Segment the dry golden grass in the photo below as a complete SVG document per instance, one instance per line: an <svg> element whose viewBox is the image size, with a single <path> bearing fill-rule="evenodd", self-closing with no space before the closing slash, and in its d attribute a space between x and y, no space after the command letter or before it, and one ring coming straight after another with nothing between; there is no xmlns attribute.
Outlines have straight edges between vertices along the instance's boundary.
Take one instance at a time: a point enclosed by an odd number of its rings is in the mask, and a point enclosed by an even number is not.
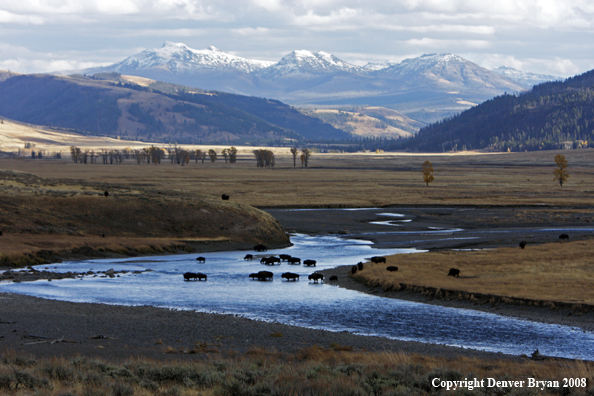
<svg viewBox="0 0 594 396"><path fill-rule="evenodd" d="M257 168L253 155L241 154L237 164L229 164L219 159L216 163L191 163L183 167L165 162L159 166L137 165L131 161L122 165L74 164L68 159L60 160L0 159L0 168L27 172L46 178L55 178L70 181L83 181L125 186L139 191L148 188L182 192L197 196L207 195L217 197L224 193L231 195L233 201L262 207L327 206L367 207L393 205L537 205L587 206L594 204L594 168L590 166L594 159L594 149L562 151L568 161L570 180L561 187L553 181L554 157L558 152L503 153L482 155L315 154L311 157L309 168L300 168L299 158L294 169L292 156L277 154L277 166L272 169ZM421 173L421 165L426 160L430 160L434 168L435 181L426 188Z"/></svg>
<svg viewBox="0 0 594 396"><path fill-rule="evenodd" d="M428 252L430 253L389 256L386 264L367 264L363 271L357 272L354 277L371 285L380 286L385 290L399 290L404 285L412 285L452 291L459 291L467 295L467 299L473 299L468 294L479 293L500 296L534 300L594 305L594 263L591 259L594 255L594 247L590 240L577 242L555 243L535 246L529 245L523 250L518 247L478 251ZM456 278L447 275L450 268L460 269L460 277ZM389 272L385 268L390 265L399 267L397 272ZM457 298L455 293L450 297Z"/></svg>

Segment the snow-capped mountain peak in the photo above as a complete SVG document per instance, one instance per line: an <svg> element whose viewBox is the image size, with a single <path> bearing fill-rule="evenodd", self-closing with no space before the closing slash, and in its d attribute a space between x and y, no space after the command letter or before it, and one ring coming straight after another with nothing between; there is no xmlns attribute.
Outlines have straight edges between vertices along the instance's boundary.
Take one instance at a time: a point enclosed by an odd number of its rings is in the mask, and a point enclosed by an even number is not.
<svg viewBox="0 0 594 396"><path fill-rule="evenodd" d="M246 72L250 72L270 66L273 62L254 60L240 57L225 53L216 47L211 45L208 49L199 50L193 49L182 43L177 43L166 41L162 47L157 49L148 49L130 57L121 62L109 67L115 71L125 74L137 69L166 68L173 72L189 72L201 69L217 69L236 70Z"/></svg>
<svg viewBox="0 0 594 396"><path fill-rule="evenodd" d="M304 50L295 50L285 56L277 63L269 67L258 72L258 74L269 78L274 77L278 78L308 74L312 74L342 72L360 72L364 70L359 67L343 61L331 54L323 51L315 52Z"/></svg>
<svg viewBox="0 0 594 396"><path fill-rule="evenodd" d="M553 81L562 80L562 78L557 76L547 75L538 74L529 72L523 72L514 68L505 66L500 67L492 70L493 72L504 75L514 81L527 87L531 87L538 84L549 81Z"/></svg>

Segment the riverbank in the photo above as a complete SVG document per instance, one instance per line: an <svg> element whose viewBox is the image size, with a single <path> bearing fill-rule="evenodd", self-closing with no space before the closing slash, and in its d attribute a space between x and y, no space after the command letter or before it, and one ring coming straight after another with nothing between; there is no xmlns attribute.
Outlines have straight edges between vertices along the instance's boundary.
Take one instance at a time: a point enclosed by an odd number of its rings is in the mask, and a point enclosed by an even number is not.
<svg viewBox="0 0 594 396"><path fill-rule="evenodd" d="M322 348L364 352L390 352L454 358L460 357L520 361L521 357L434 344L393 340L380 337L360 336L345 332L332 332L251 320L230 315L209 314L144 306L138 307L54 301L11 293L0 293L0 348L39 357L66 356L81 356L123 359L132 356L140 356L153 359L195 359L204 354L246 353L251 350L258 349L289 353L316 346Z"/></svg>

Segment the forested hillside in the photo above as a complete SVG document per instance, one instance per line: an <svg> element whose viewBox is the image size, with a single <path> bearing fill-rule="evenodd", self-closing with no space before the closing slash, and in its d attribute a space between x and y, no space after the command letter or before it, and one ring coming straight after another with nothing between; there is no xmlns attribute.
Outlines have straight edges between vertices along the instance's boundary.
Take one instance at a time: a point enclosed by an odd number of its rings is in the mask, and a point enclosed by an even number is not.
<svg viewBox="0 0 594 396"><path fill-rule="evenodd" d="M78 76L21 75L12 77L0 83L0 115L23 122L72 129L93 134L166 142L189 143L271 142L276 141L350 139L350 135L314 118L305 116L289 106L277 101L251 97L196 90L177 90L173 87L161 90L128 83Z"/></svg>
<svg viewBox="0 0 594 396"><path fill-rule="evenodd" d="M417 151L438 151L482 149L489 148L505 151L519 151L563 148L569 146L576 148L594 144L594 70L583 74L563 81L545 83L535 86L532 90L515 95L504 94L487 101L458 115L422 128L418 134L404 144L405 148Z"/></svg>

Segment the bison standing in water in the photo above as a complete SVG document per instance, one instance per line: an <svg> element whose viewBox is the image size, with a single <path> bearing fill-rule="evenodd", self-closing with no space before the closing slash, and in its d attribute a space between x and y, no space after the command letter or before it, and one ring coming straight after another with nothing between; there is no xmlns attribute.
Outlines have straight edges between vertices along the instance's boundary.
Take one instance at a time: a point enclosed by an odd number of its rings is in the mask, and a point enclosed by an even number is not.
<svg viewBox="0 0 594 396"><path fill-rule="evenodd" d="M318 281L323 281L324 279L324 275L316 272L308 276L308 280L312 280L315 282L313 283L318 283Z"/></svg>
<svg viewBox="0 0 594 396"><path fill-rule="evenodd" d="M298 265L301 264L301 259L296 257L290 257L288 260L288 264Z"/></svg>
<svg viewBox="0 0 594 396"><path fill-rule="evenodd" d="M203 278L206 282L208 276L202 273L196 273L188 272L183 274L184 280L187 281L192 280L197 281L201 281Z"/></svg>
<svg viewBox="0 0 594 396"><path fill-rule="evenodd" d="M295 281L299 280L299 274L288 272L286 272L281 275L281 276L283 279L287 279L287 281L291 281L291 280Z"/></svg>
<svg viewBox="0 0 594 396"><path fill-rule="evenodd" d="M244 258L244 260L249 260L249 261L253 260L253 255L251 254L247 254Z"/></svg>
<svg viewBox="0 0 594 396"><path fill-rule="evenodd" d="M284 254L280 254L279 256L282 262L283 261L288 261L291 257L290 255Z"/></svg>
<svg viewBox="0 0 594 396"><path fill-rule="evenodd" d="M449 271L448 276L459 277L460 271L460 270L455 268L451 268Z"/></svg>
<svg viewBox="0 0 594 396"><path fill-rule="evenodd" d="M259 271L256 275L255 273L256 278L260 281L274 280L273 279L273 273L268 271ZM253 273L249 276L252 277Z"/></svg>
<svg viewBox="0 0 594 396"><path fill-rule="evenodd" d="M307 259L309 260L304 260L303 263L305 266L316 266L316 260Z"/></svg>
<svg viewBox="0 0 594 396"><path fill-rule="evenodd" d="M205 261L205 257L199 257L195 260L198 262L200 262L204 263Z"/></svg>

